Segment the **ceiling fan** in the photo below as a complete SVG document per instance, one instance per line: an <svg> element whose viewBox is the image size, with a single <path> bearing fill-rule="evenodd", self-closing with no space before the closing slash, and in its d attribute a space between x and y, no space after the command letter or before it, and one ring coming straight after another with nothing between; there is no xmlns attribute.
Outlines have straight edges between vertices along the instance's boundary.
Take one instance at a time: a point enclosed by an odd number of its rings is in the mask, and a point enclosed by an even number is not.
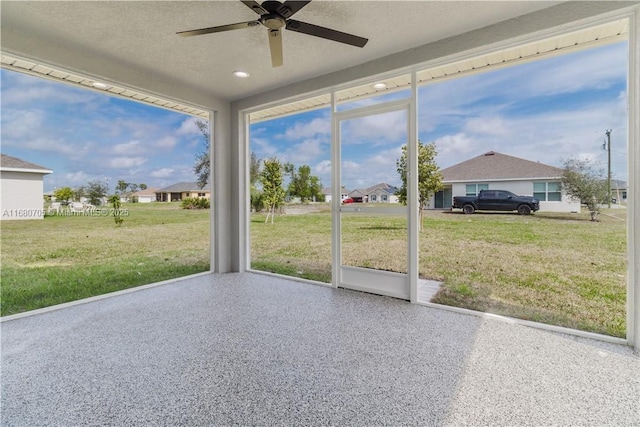
<svg viewBox="0 0 640 427"><path fill-rule="evenodd" d="M272 62L273 67L283 66L282 33L283 28L300 33L306 34L362 48L367 43L368 39L320 26L291 19L291 17L311 1L293 1L289 0L282 3L278 1L265 1L261 4L253 0L241 1L261 17L257 20L200 29L178 32L180 36L186 37L253 27L263 24L267 29Z"/></svg>

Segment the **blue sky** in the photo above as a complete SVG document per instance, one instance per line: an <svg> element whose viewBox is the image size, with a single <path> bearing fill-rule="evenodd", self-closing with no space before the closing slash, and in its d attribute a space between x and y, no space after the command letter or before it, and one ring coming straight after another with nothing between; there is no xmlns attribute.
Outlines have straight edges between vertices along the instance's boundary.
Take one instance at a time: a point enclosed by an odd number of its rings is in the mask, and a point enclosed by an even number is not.
<svg viewBox="0 0 640 427"><path fill-rule="evenodd" d="M196 181L193 172L194 155L202 148L202 139L194 117L106 95L101 93L6 70L1 70L2 152L52 169L54 173L44 176L45 191L64 186L79 187L91 180L108 181L112 191L119 180L156 187L163 187L181 181Z"/></svg>
<svg viewBox="0 0 640 427"><path fill-rule="evenodd" d="M442 169L492 150L526 159L560 167L569 156L592 160L597 169L607 169L607 152L602 149L606 129L612 129L612 174L614 178L626 181L627 61L627 42L622 42L536 61L425 85L419 89L419 139L424 142L435 142L438 150L437 163ZM349 190L386 182L396 186L400 183L395 164L400 155L406 128L405 120L396 113L343 124L343 183ZM277 156L285 161L309 164L327 187L330 182L330 114L329 108L252 125L251 149L261 157ZM364 100L355 105L371 104L372 100Z"/></svg>
<svg viewBox="0 0 640 427"><path fill-rule="evenodd" d="M622 42L426 85L419 89L419 138L424 142L435 142L439 152L437 162L444 168L491 150L557 166L571 155L590 159L600 168L606 169L607 153L602 148L606 129L612 129L612 172L615 179L626 180L626 116L627 42ZM112 189L118 179L160 187L181 181L196 181L192 171L195 155L203 145L193 117L2 69L0 73L2 88L2 152L53 169L54 173L45 177L45 191L62 186L78 187L93 179L108 180ZM351 189L386 182L397 185L399 180L394 166L406 135L406 122L397 112L343 123L343 184ZM251 125L250 149L263 158L274 156L297 165L308 164L326 187L330 184L330 125L329 108ZM358 105L374 102L364 99Z"/></svg>

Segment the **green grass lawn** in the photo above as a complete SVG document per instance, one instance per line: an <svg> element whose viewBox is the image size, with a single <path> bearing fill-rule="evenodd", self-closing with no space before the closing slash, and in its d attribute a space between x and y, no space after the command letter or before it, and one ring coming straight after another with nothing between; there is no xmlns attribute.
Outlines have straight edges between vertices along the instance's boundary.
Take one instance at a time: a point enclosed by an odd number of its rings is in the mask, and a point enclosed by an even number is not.
<svg viewBox="0 0 640 427"><path fill-rule="evenodd" d="M424 228L420 235L420 277L445 282L433 302L621 337L625 337L627 256L626 247L626 209L611 209L600 216L601 222L590 222L588 214L537 213L530 216L521 216L509 213L489 213L469 215L446 211L427 211L424 220ZM264 215L253 214L251 223L253 268L327 282L331 282L331 219L328 212L279 216L274 224L264 224ZM343 222L344 245L343 263L394 271L403 271L406 246L404 223L388 218L361 217Z"/></svg>
<svg viewBox="0 0 640 427"><path fill-rule="evenodd" d="M621 337L625 335L626 274L627 266L625 209L613 209L604 212L597 223L590 222L587 214L566 214L538 213L529 217L501 213L468 215L438 211L426 211L420 239L420 277L445 282L433 302L467 308ZM177 203L125 204L129 212L122 227L115 227L111 217L48 217L41 221L4 221L0 223L2 251L1 303L2 315L6 315L209 270L209 211L182 210ZM327 209L302 214L278 216L274 224L264 224L265 214L251 214L251 248L252 268L325 282L331 282L331 215ZM343 263L394 271L406 269L406 222L390 216L375 217L351 216L343 223L344 241Z"/></svg>
<svg viewBox="0 0 640 427"><path fill-rule="evenodd" d="M209 270L209 210L180 210L179 203L159 204L126 204L122 206L130 212L121 227L115 227L113 218L97 216L48 216L41 220L19 221L2 221L1 226L2 271L1 278L1 314L7 315L196 273Z"/></svg>

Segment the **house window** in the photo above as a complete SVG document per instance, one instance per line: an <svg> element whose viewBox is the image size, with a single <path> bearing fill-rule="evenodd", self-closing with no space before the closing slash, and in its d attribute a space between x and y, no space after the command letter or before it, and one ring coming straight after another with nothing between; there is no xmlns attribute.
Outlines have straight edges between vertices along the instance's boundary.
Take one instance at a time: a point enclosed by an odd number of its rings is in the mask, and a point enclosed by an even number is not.
<svg viewBox="0 0 640 427"><path fill-rule="evenodd" d="M371 201L375 201L377 200L376 197L378 196L374 195L371 195Z"/></svg>
<svg viewBox="0 0 640 427"><path fill-rule="evenodd" d="M385 202L388 200L387 195L382 195L381 198L382 201Z"/></svg>
<svg viewBox="0 0 640 427"><path fill-rule="evenodd" d="M484 190L488 190L489 186L488 184L467 184L466 187L466 196L474 196L478 195L479 191Z"/></svg>
<svg viewBox="0 0 640 427"><path fill-rule="evenodd" d="M560 182L535 182L533 185L533 196L541 201L561 201L561 186Z"/></svg>
<svg viewBox="0 0 640 427"><path fill-rule="evenodd" d="M198 197L205 197L205 193L198 193Z"/></svg>

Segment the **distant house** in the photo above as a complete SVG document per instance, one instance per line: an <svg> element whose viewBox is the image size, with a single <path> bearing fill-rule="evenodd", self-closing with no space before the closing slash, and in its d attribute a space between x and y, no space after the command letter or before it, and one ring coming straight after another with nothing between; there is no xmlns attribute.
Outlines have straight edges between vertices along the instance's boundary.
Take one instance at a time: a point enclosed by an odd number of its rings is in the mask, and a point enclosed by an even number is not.
<svg viewBox="0 0 640 427"><path fill-rule="evenodd" d="M348 197L352 199L355 203L366 203L367 201L367 194L365 189L356 189L349 192Z"/></svg>
<svg viewBox="0 0 640 427"><path fill-rule="evenodd" d="M617 180L612 179L611 182L611 193L612 199L614 199L616 203L625 203L627 200L627 184L625 181Z"/></svg>
<svg viewBox="0 0 640 427"><path fill-rule="evenodd" d="M9 220L42 219L44 215L44 203L43 176L54 171L9 155L2 154L0 162L0 176L1 200L0 208L1 214L0 219Z"/></svg>
<svg viewBox="0 0 640 427"><path fill-rule="evenodd" d="M180 182L155 191L156 201L163 202L167 202L180 201L186 198L205 198L210 199L210 191L209 189L210 185L205 186L204 188L200 189L197 182Z"/></svg>
<svg viewBox="0 0 640 427"><path fill-rule="evenodd" d="M519 195L534 196L540 200L540 211L557 212L580 212L580 202L572 199L561 191L561 181L562 169L553 166L491 151L442 170L444 189L436 193L434 197L430 202L431 208L440 209L446 209L451 208L453 196L475 196L482 189L496 189L507 190Z"/></svg>
<svg viewBox="0 0 640 427"><path fill-rule="evenodd" d="M137 200L138 203L147 203L156 201L156 192L160 190L157 188L146 188L145 190L141 190L131 194L127 197L125 201Z"/></svg>
<svg viewBox="0 0 640 427"><path fill-rule="evenodd" d="M399 203L398 197L395 193L397 192L398 188L385 183L381 183L368 188L365 190L367 201L370 203Z"/></svg>
<svg viewBox="0 0 640 427"><path fill-rule="evenodd" d="M331 188L327 187L322 190L322 194L324 195L324 201L327 202L331 202L332 200L332 195ZM350 191L344 187L342 187L341 190L340 201L344 200L349 197L349 193Z"/></svg>
<svg viewBox="0 0 640 427"><path fill-rule="evenodd" d="M348 193L348 197L352 199L356 203L398 203L398 198L395 194L398 188L385 183L380 183L364 189L356 189Z"/></svg>

